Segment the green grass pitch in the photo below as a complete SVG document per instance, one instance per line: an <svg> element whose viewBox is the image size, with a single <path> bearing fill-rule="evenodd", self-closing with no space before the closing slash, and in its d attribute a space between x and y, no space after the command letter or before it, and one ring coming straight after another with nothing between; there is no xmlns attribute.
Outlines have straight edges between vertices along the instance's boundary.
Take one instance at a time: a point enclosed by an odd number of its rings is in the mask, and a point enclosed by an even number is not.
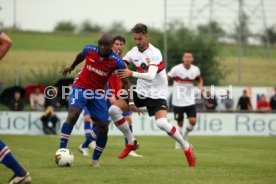
<svg viewBox="0 0 276 184"><path fill-rule="evenodd" d="M145 156L142 158L127 158L123 160L116 159L123 146L123 138L118 136L112 136L110 137L106 148L100 160L101 168L93 168L89 166L90 157L83 157L78 153L77 148L83 140L83 136L72 136L69 143L69 148L74 154L75 158L73 167L67 168L60 168L54 162L54 154L57 149L59 142L59 136L21 136L1 135L1 139L8 145L16 157L31 174L35 184L63 184L68 183L81 184L85 183L102 184L110 183L115 184L166 184L170 183L179 184L256 184L276 184L276 137L215 137L191 136L190 141L194 146L194 150L197 157L197 168L191 168L187 167L186 159L181 150L175 150L173 141L165 136L153 136L137 137L141 145L139 152ZM13 173L0 164L0 184L5 183Z"/></svg>

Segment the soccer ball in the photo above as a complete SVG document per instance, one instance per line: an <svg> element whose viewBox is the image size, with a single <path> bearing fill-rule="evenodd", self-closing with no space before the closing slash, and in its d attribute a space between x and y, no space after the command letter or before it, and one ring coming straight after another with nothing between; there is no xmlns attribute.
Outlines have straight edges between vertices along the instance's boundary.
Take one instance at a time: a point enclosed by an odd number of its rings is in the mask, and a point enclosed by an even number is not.
<svg viewBox="0 0 276 184"><path fill-rule="evenodd" d="M57 165L63 167L70 167L72 164L74 160L74 157L71 151L70 150L65 148L60 148L62 149L58 149L55 155L55 160Z"/></svg>

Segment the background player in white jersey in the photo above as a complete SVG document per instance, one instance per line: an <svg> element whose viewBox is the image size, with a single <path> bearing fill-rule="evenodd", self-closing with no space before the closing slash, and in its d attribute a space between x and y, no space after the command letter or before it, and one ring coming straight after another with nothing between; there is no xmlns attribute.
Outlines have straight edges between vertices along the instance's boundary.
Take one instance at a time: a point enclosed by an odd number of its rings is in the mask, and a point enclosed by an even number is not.
<svg viewBox="0 0 276 184"><path fill-rule="evenodd" d="M172 68L168 74L168 78L174 80L173 87L172 104L174 107L174 117L178 125L178 129L183 136L186 141L188 135L193 129L196 123L196 113L195 100L194 98L195 94L193 88L194 81L196 80L200 93L202 92L203 82L200 72L200 69L196 66L192 64L193 60L193 55L191 51L184 51L182 59L182 63L177 65ZM184 113L186 113L188 120L184 134L183 133L183 127ZM180 148L180 146L176 141L176 149ZM198 96L202 96L200 94Z"/></svg>
<svg viewBox="0 0 276 184"><path fill-rule="evenodd" d="M137 72L126 69L119 71L118 73L120 77L133 77L138 78L136 88L133 94L133 101L119 100L109 108L109 114L113 121L121 124L121 126L117 126L124 134L128 138L129 142L133 142L134 138L125 122L125 119L121 116L122 112L128 110L128 102L130 106L134 104L138 107L146 107L148 111L149 116L155 116L156 123L158 127L166 132L170 136L180 143L187 158L189 166L195 166L195 158L192 152L192 145L185 141L177 129L167 121L167 110L168 108L166 99L168 95L168 82L164 64L161 53L158 49L148 42L149 36L148 30L146 25L139 23L132 28L132 36L135 42L136 46L127 53L123 60L128 63L134 65L136 68ZM127 145L123 151L119 156L120 159L126 157L131 150L136 148L135 143L132 145Z"/></svg>

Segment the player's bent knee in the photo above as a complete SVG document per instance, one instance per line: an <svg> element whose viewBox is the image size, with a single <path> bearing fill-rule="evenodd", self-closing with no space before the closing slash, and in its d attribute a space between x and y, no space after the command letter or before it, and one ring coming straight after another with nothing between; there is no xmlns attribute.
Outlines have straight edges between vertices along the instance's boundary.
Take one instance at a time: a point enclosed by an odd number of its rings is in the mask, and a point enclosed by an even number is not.
<svg viewBox="0 0 276 184"><path fill-rule="evenodd" d="M189 118L189 123L193 125L197 124L196 123L196 118Z"/></svg>
<svg viewBox="0 0 276 184"><path fill-rule="evenodd" d="M122 113L123 113L121 109L117 106L116 105L112 105L109 109L109 114L112 119L114 122L118 121L122 119Z"/></svg>
<svg viewBox="0 0 276 184"><path fill-rule="evenodd" d="M161 129L162 130L167 131L165 132L170 132L172 128L172 125L168 123L167 119L165 118L159 118L161 119L157 119L156 122L157 127Z"/></svg>
<svg viewBox="0 0 276 184"><path fill-rule="evenodd" d="M103 135L107 135L108 134L108 130L109 130L108 126L101 126L99 127L98 128L99 134Z"/></svg>
<svg viewBox="0 0 276 184"><path fill-rule="evenodd" d="M85 115L84 117L84 121L87 122L91 122L92 120L90 116L91 115Z"/></svg>

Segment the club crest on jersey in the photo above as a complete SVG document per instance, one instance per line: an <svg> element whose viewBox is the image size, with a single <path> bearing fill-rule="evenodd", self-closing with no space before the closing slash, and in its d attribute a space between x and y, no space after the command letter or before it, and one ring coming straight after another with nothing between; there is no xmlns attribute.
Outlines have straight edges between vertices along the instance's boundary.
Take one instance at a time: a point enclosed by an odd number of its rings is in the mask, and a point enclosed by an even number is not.
<svg viewBox="0 0 276 184"><path fill-rule="evenodd" d="M140 67L145 70L147 67L148 66L144 63L141 63Z"/></svg>
<svg viewBox="0 0 276 184"><path fill-rule="evenodd" d="M186 76L184 79L186 80L190 80L190 78Z"/></svg>
<svg viewBox="0 0 276 184"><path fill-rule="evenodd" d="M189 79L190 77L191 79L195 77L193 73L190 73L189 75Z"/></svg>

